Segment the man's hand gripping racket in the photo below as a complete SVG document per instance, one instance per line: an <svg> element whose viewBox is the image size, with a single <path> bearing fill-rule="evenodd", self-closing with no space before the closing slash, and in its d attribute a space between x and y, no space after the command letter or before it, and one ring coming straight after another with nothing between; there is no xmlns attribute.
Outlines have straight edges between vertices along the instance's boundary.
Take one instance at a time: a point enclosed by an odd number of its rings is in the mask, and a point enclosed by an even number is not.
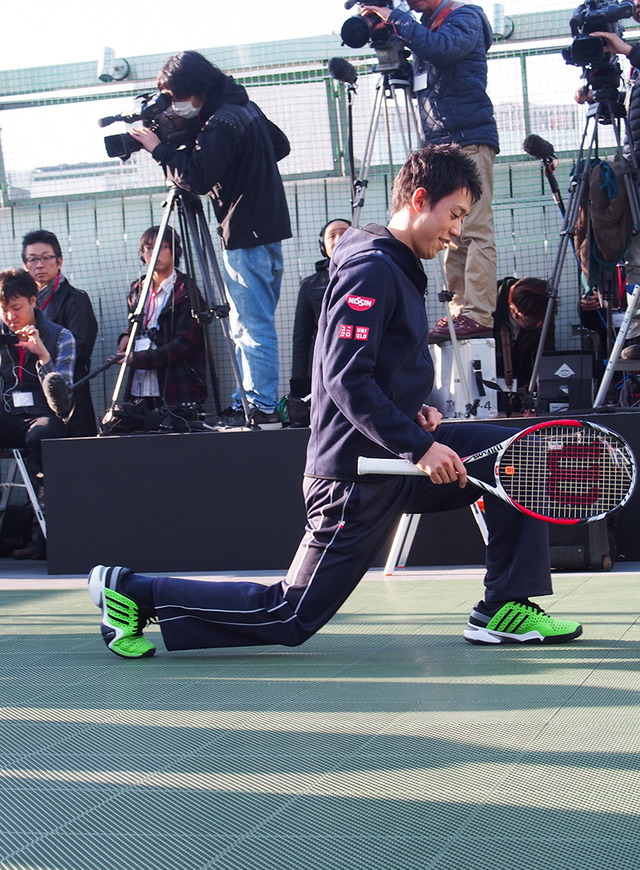
<svg viewBox="0 0 640 870"><path fill-rule="evenodd" d="M589 523L604 517L623 506L632 494L636 479L636 462L630 447L620 435L596 424L574 420L542 422L531 426L495 445L462 460L467 470L472 463L495 454L494 480L490 482L466 475L469 482L500 498L526 514L552 523L565 524ZM391 474L420 475L424 473L409 461L400 459L382 459L359 457L358 474Z"/></svg>

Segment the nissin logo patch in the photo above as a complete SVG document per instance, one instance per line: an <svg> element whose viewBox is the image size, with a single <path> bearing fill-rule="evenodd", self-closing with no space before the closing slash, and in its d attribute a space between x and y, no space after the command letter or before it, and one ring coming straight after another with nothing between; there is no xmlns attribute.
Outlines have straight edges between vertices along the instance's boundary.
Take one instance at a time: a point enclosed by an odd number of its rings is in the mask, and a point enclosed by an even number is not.
<svg viewBox="0 0 640 870"><path fill-rule="evenodd" d="M347 303L351 309L358 311L366 310L372 308L375 303L375 299L359 296L348 295L346 298Z"/></svg>

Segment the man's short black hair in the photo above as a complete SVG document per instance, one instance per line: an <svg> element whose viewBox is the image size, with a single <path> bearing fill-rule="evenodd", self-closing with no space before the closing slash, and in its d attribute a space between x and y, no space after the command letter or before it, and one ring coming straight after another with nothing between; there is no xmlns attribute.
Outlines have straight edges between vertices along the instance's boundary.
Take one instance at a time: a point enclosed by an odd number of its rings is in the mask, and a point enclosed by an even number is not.
<svg viewBox="0 0 640 870"><path fill-rule="evenodd" d="M34 280L28 272L24 270L7 270L0 273L0 306L5 306L13 299L20 297L30 298L37 297L38 289Z"/></svg>
<svg viewBox="0 0 640 870"><path fill-rule="evenodd" d="M409 203L415 190L422 188L426 190L430 206L434 207L443 199L461 189L467 190L471 194L472 203L478 202L482 194L482 188L479 173L473 160L458 146L454 144L445 145L428 145L417 151L411 152L395 178L393 186L391 213L396 214Z"/></svg>
<svg viewBox="0 0 640 870"><path fill-rule="evenodd" d="M26 249L29 245L38 244L47 244L51 246L54 254L58 259L62 258L62 253L60 244L55 234L46 230L40 229L31 231L25 234L22 241L22 260L25 261Z"/></svg>
<svg viewBox="0 0 640 870"><path fill-rule="evenodd" d="M175 269L179 267L180 260L182 253L182 246L180 237L171 226L167 226L164 232L162 242L168 244L172 251ZM154 245L160 228L159 226L152 226L145 231L140 240L139 247L140 253L144 262L144 247L150 245Z"/></svg>
<svg viewBox="0 0 640 870"><path fill-rule="evenodd" d="M158 76L157 83L159 91L169 91L176 100L184 100L194 96L203 97L208 96L218 91L223 85L227 77L221 70L196 51L188 50L173 56L164 64Z"/></svg>

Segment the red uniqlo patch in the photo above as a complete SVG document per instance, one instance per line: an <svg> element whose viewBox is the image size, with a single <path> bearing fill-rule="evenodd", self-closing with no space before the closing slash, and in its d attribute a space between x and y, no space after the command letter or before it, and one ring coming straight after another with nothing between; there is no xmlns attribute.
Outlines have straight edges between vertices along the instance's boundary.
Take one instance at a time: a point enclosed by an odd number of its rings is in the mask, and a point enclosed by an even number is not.
<svg viewBox="0 0 640 870"><path fill-rule="evenodd" d="M362 341L368 341L369 327L356 327L355 335L355 339Z"/></svg>
<svg viewBox="0 0 640 870"><path fill-rule="evenodd" d="M375 303L375 299L354 295L348 295L346 299L348 306L354 310L359 311L363 311L372 308Z"/></svg>
<svg viewBox="0 0 640 870"><path fill-rule="evenodd" d="M352 338L353 334L353 326L351 325L341 324L339 328L339 337L342 338L348 339Z"/></svg>

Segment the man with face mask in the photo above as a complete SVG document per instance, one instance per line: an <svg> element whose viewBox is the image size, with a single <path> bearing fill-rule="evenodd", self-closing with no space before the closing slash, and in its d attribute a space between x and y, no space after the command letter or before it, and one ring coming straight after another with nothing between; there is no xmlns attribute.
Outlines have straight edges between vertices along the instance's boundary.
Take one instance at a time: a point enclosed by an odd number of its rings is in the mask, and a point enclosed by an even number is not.
<svg viewBox="0 0 640 870"><path fill-rule="evenodd" d="M291 237L289 212L277 163L289 153L289 140L249 99L245 89L195 51L187 51L170 58L159 73L158 88L172 97L172 112L183 118L196 120L200 126L194 146L180 149L162 142L150 128L134 128L130 133L163 167L167 178L181 188L197 194L211 194L223 247L223 264L230 305L230 324L243 385L251 410L252 419L261 426L280 426L280 418L275 408L278 395L278 345L274 319L280 292L283 264L281 240ZM244 422L240 391L235 391L230 408L222 414L222 422L237 426Z"/></svg>

